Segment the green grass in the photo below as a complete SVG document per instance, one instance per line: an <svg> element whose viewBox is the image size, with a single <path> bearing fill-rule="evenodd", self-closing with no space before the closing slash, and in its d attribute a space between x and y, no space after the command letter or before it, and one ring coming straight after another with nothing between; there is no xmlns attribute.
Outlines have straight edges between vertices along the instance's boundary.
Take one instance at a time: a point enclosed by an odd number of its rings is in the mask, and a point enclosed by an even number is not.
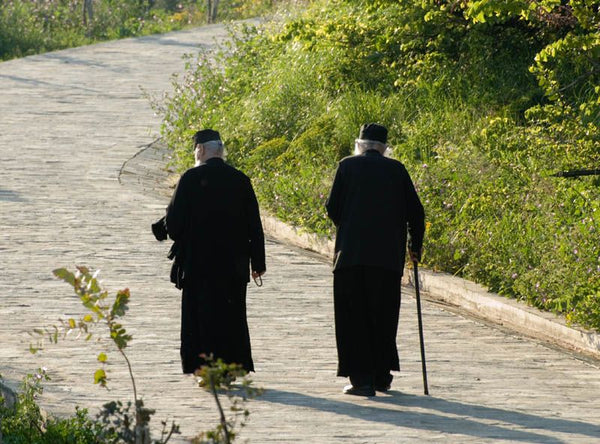
<svg viewBox="0 0 600 444"><path fill-rule="evenodd" d="M65 0L0 0L0 60L5 60L109 40L168 32L205 24L206 18L205 2L190 0L175 1L171 0L144 1L130 0L117 1L113 0L93 0L93 19L83 21L83 1ZM226 21L254 17L270 10L272 6L271 0L245 0L238 2L223 0L220 4L218 20Z"/></svg>

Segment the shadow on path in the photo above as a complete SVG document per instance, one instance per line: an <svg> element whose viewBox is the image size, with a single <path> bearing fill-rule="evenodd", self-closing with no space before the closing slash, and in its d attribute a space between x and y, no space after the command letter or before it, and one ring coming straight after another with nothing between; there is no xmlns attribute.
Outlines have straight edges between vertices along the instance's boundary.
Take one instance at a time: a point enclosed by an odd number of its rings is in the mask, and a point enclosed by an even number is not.
<svg viewBox="0 0 600 444"><path fill-rule="evenodd" d="M347 416L367 421L415 429L432 430L447 434L468 435L480 438L496 438L514 441L540 443L564 443L561 439L525 430L514 430L511 426L517 425L525 429L537 429L570 434L574 434L597 438L600 434L600 426L578 421L544 417L521 412L470 404L433 397L410 395L395 391L391 391L386 395L369 398L373 405L369 406L356 404L351 401L340 401L316 397L295 392L267 389L259 400L283 405L307 407L313 409ZM441 414L419 411L411 411L410 407L440 412ZM478 422L478 418L494 424ZM387 408L393 406L397 408Z"/></svg>
<svg viewBox="0 0 600 444"><path fill-rule="evenodd" d="M214 43L194 42L183 42L169 37L161 34L145 36L139 38L134 41L137 43L144 44L148 42L154 43L162 45L167 46L190 47L188 48L198 50L201 48L210 48Z"/></svg>
<svg viewBox="0 0 600 444"><path fill-rule="evenodd" d="M27 200L21 196L20 193L16 192L17 191L8 190L0 188L0 201L19 202L24 202Z"/></svg>
<svg viewBox="0 0 600 444"><path fill-rule="evenodd" d="M6 79L35 87L48 87L53 90L64 90L72 92L74 90L78 90L93 93L100 97L115 98L119 98L120 96L113 94L108 94L99 89L88 88L70 83L59 83L49 82L33 78L2 74L0 74L0 79ZM76 113L76 109L68 112L72 113Z"/></svg>

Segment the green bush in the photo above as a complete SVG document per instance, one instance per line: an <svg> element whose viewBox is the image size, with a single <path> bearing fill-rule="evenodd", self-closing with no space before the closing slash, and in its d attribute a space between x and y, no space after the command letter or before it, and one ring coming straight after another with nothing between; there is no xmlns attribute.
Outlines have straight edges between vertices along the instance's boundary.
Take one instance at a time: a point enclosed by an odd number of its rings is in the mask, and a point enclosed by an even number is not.
<svg viewBox="0 0 600 444"><path fill-rule="evenodd" d="M414 180L425 205L428 220L424 261L428 266L481 282L492 290L565 315L569 320L600 331L600 235L598 231L599 181L593 178L568 179L551 176L557 171L600 166L600 71L595 63L600 49L597 16L584 1L571 0L566 8L551 0L492 2L322 1L263 26L233 30L231 43L211 62L206 54L191 62L184 78L175 83L176 93L155 106L164 113L162 133L182 169L191 166L192 152L190 137L199 127L218 127L227 143L229 160L252 176L262 205L283 220L327 236L334 232L323 207L338 159L351 153L360 124L375 120L389 127L392 155L405 163Z"/></svg>
<svg viewBox="0 0 600 444"><path fill-rule="evenodd" d="M57 418L43 414L37 403L37 398L43 393L43 382L49 380L45 370L41 368L38 372L27 375L23 380L16 404L8 408L0 398L0 428L3 444L103 444L114 441L112 435L106 434L99 422L89 419L87 410L77 408L73 416L66 418Z"/></svg>

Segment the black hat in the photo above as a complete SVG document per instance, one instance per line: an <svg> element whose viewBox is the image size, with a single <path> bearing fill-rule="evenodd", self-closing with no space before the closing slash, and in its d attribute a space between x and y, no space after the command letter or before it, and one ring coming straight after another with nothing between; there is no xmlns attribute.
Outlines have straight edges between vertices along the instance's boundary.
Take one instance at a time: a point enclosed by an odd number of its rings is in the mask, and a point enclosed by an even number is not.
<svg viewBox="0 0 600 444"><path fill-rule="evenodd" d="M195 145L200 144L211 141L217 140L221 140L219 132L211 129L205 129L196 132L193 138Z"/></svg>
<svg viewBox="0 0 600 444"><path fill-rule="evenodd" d="M384 144L387 142L387 128L379 124L375 123L367 123L362 126L360 130L359 139L364 140L368 140L380 142Z"/></svg>

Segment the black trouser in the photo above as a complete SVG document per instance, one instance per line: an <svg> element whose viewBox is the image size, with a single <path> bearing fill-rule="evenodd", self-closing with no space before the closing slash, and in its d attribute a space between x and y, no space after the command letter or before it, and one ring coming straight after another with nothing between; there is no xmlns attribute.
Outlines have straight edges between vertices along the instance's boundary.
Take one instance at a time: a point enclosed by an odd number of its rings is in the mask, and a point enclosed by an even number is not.
<svg viewBox="0 0 600 444"><path fill-rule="evenodd" d="M399 370L399 361L396 342L401 296L401 275L396 272L375 267L357 266L334 271L334 299L336 338L338 355L338 376L349 376L353 385L388 385L391 381L390 370Z"/></svg>
<svg viewBox="0 0 600 444"><path fill-rule="evenodd" d="M205 362L201 354L208 356L212 354L215 360L220 357L225 363L236 363L242 365L246 371L254 371L246 312L246 296L247 282L240 278L220 278L200 279L184 287L182 299L181 334L181 354L183 373L192 373Z"/></svg>

